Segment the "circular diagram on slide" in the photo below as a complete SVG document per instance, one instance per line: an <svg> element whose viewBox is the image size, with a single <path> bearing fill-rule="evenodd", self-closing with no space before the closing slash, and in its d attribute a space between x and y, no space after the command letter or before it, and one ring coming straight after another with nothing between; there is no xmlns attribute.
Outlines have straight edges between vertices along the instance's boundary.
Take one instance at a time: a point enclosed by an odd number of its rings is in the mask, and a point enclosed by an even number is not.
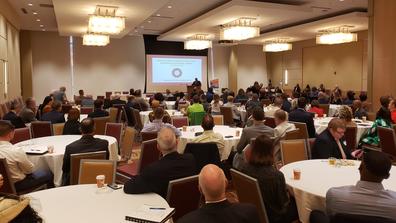
<svg viewBox="0 0 396 223"><path fill-rule="evenodd" d="M183 73L181 69L179 68L174 68L172 71L172 76L176 77L174 78L180 78L178 77L182 76Z"/></svg>

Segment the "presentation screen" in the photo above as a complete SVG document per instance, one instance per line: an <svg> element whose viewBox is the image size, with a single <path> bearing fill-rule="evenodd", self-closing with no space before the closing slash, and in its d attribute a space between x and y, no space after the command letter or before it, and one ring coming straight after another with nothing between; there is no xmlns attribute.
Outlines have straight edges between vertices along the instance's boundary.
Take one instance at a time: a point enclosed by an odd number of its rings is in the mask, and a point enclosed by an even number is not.
<svg viewBox="0 0 396 223"><path fill-rule="evenodd" d="M185 92L187 88L186 85L191 85L196 78L202 83L201 89L206 91L207 85L207 56L186 56L164 55L146 55L146 59L147 85L147 92L162 92L169 88L172 91L176 91L176 90Z"/></svg>

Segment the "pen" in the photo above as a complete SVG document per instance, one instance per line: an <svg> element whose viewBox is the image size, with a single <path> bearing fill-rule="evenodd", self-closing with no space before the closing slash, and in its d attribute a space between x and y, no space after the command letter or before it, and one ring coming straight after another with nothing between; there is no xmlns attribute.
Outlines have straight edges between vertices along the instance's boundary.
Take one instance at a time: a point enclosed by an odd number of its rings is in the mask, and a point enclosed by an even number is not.
<svg viewBox="0 0 396 223"><path fill-rule="evenodd" d="M157 208L152 207L148 209L152 210L165 210L165 208L158 208Z"/></svg>

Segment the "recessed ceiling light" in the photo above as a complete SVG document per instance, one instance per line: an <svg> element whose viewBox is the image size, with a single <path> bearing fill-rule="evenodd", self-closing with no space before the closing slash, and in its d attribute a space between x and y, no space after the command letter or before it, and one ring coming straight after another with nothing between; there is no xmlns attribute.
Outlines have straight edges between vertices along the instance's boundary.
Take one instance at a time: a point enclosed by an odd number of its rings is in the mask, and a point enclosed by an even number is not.
<svg viewBox="0 0 396 223"><path fill-rule="evenodd" d="M40 19L36 19L37 22L42 21Z"/></svg>
<svg viewBox="0 0 396 223"><path fill-rule="evenodd" d="M137 33L139 31L137 30L133 31Z"/></svg>
<svg viewBox="0 0 396 223"><path fill-rule="evenodd" d="M42 31L46 31L46 29L42 29Z"/></svg>
<svg viewBox="0 0 396 223"><path fill-rule="evenodd" d="M158 17L162 15L158 14L156 14L157 17L158 15Z"/></svg>
<svg viewBox="0 0 396 223"><path fill-rule="evenodd" d="M35 15L39 14L37 12L33 12L34 16Z"/></svg>
<svg viewBox="0 0 396 223"><path fill-rule="evenodd" d="M173 7L170 5L168 5L167 8L171 9Z"/></svg>
<svg viewBox="0 0 396 223"><path fill-rule="evenodd" d="M141 28L144 28L144 26L141 26Z"/></svg>
<svg viewBox="0 0 396 223"><path fill-rule="evenodd" d="M40 27L44 27L45 26L41 24Z"/></svg>
<svg viewBox="0 0 396 223"><path fill-rule="evenodd" d="M28 6L33 6L33 4L32 3L28 3Z"/></svg>
<svg viewBox="0 0 396 223"><path fill-rule="evenodd" d="M153 21L149 20L148 23L151 23Z"/></svg>

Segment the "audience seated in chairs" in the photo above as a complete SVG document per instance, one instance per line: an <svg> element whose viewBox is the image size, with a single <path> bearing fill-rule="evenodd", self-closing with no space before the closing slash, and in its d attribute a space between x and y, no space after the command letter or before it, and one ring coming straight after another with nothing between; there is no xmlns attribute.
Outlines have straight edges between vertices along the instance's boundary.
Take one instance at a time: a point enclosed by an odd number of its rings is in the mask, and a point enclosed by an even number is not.
<svg viewBox="0 0 396 223"><path fill-rule="evenodd" d="M248 151L245 152L246 156L247 164L242 166L241 171L246 174L258 180L261 192L266 208L266 210L270 223L289 223L298 219L298 215L296 205L294 200L290 198L287 188L284 176L274 165L274 155L273 157L274 149L272 139L265 135L260 135L255 140Z"/></svg>
<svg viewBox="0 0 396 223"><path fill-rule="evenodd" d="M317 114L317 117L323 117L324 113L324 109L320 108L319 105L320 105L318 100L313 100L311 103L311 109L310 107L309 112Z"/></svg>
<svg viewBox="0 0 396 223"><path fill-rule="evenodd" d="M315 138L315 128L314 124L313 115L309 112L305 111L305 108L307 103L305 98L304 97L300 97L299 99L298 97L298 108L289 113L289 119L290 121L306 123L308 131L309 137L310 138Z"/></svg>
<svg viewBox="0 0 396 223"><path fill-rule="evenodd" d="M360 100L354 100L353 105L352 103L353 117L360 119L362 119L363 116L367 117L368 115L367 111L363 108L362 103Z"/></svg>
<svg viewBox="0 0 396 223"><path fill-rule="evenodd" d="M43 101L43 103L39 105L38 110L40 113L40 115L42 115L46 113L51 111L52 110L51 106L54 101L52 96L50 95L51 96L46 96ZM37 117L38 119L40 118L38 117Z"/></svg>
<svg viewBox="0 0 396 223"><path fill-rule="evenodd" d="M274 118L276 126L274 129L274 138L275 136L277 138L276 142L277 142L274 147L274 155L277 161L281 160L281 156L280 149L279 140L285 136L287 132L291 131L296 129L295 125L291 123L288 122L288 114L284 111L282 109L278 109L274 114Z"/></svg>
<svg viewBox="0 0 396 223"><path fill-rule="evenodd" d="M108 146L108 142L109 141L97 138L94 138L94 134L95 128L94 120L90 118L86 118L81 121L81 127L82 137L78 140L66 146L63 161L62 172L63 170L62 179L62 185L70 185L70 154L93 152L106 151L106 158L109 158Z"/></svg>
<svg viewBox="0 0 396 223"><path fill-rule="evenodd" d="M164 123L163 120L165 113L164 109L161 107L157 107L154 111L154 119L152 122L146 123L141 131L142 132L156 132L163 128L164 127L172 128L178 138L181 134L180 130L168 123Z"/></svg>
<svg viewBox="0 0 396 223"><path fill-rule="evenodd" d="M48 170L38 170L33 172L34 166L29 160L24 150L15 146L13 146L10 142L14 136L14 126L7 121L0 121L0 158L4 158L6 159L11 177L11 180L14 184L17 192L26 191L30 189L36 188L42 185L47 185L47 188L50 188L54 186L53 181L53 174Z"/></svg>
<svg viewBox="0 0 396 223"><path fill-rule="evenodd" d="M389 155L376 151L365 152L359 168L360 178L356 185L331 188L327 191L326 198L326 208L328 217L332 218L338 214L345 214L365 217L363 216L380 217L385 219L394 220L396 219L396 192L384 189L382 181L389 178L392 165ZM311 223L317 223L328 222L325 216L316 216L315 214L311 214Z"/></svg>
<svg viewBox="0 0 396 223"><path fill-rule="evenodd" d="M78 109L74 108L72 108L71 110L70 108L68 115L68 119L65 123L63 130L63 135L79 135L81 134L80 125L80 120L79 122L80 117L80 113Z"/></svg>
<svg viewBox="0 0 396 223"><path fill-rule="evenodd" d="M116 93L113 98L110 102L110 107L113 107L113 105L123 104L124 106L126 103L126 101L120 99L121 96L120 93Z"/></svg>
<svg viewBox="0 0 396 223"><path fill-rule="evenodd" d="M232 204L227 200L225 192L228 183L223 171L218 166L211 164L207 164L201 171L199 175L199 188L205 198L206 203L199 209L191 212L179 219L178 223L200 223L202 222L209 223L228 222L233 223L235 222L256 223L260 222L258 213L256 207L251 204L246 204L238 203Z"/></svg>
<svg viewBox="0 0 396 223"><path fill-rule="evenodd" d="M312 159L327 159L333 157L339 159L352 159L351 153L346 146L343 141L344 134L346 130L346 125L341 119L337 118L333 118L328 124L328 128L318 135L313 146L312 151Z"/></svg>
<svg viewBox="0 0 396 223"><path fill-rule="evenodd" d="M213 97L213 99L210 104L211 112L213 115L217 115L221 114L220 107L223 106L223 102L220 100L220 96L218 94L214 94Z"/></svg>
<svg viewBox="0 0 396 223"><path fill-rule="evenodd" d="M16 102L12 102L10 106L10 110L8 113L3 116L3 120L7 120L11 122L14 126L16 128L22 128L26 127L26 126L22 119L18 115L21 109L21 107L20 105L15 103Z"/></svg>
<svg viewBox="0 0 396 223"><path fill-rule="evenodd" d="M219 154L223 154L225 145L225 142L222 135L218 133L213 132L213 130L214 126L215 126L213 117L208 114L204 116L204 117L201 125L204 130L204 132L199 136L195 138L194 138L192 142L199 143L205 143L212 142L216 143L217 146L219 151Z"/></svg>
<svg viewBox="0 0 396 223"><path fill-rule="evenodd" d="M357 127L357 125L353 120L352 122L353 117L353 113L351 107L346 105L341 105L338 109L337 114L338 112L338 118L340 118L344 122L347 127Z"/></svg>
<svg viewBox="0 0 396 223"><path fill-rule="evenodd" d="M179 154L176 149L177 147L177 140L173 128L165 127L159 131L157 141L157 146L163 156L160 160L153 163L144 168L140 174L127 181L124 186L124 192L128 194L138 194L152 192L156 193L165 198L167 192L169 181L172 180L194 175L196 171L195 160L191 154Z"/></svg>
<svg viewBox="0 0 396 223"><path fill-rule="evenodd" d="M36 102L34 98L30 97L28 98L27 98L25 102L25 106L22 110L19 115L25 123L29 123L33 121L36 121L36 113L37 111L36 106Z"/></svg>
<svg viewBox="0 0 396 223"><path fill-rule="evenodd" d="M109 116L109 113L107 111L103 110L103 100L99 99L96 99L94 102L94 111L88 114L88 117L91 118L104 117Z"/></svg>
<svg viewBox="0 0 396 223"><path fill-rule="evenodd" d="M134 95L135 97L132 102L132 107L140 111L147 111L149 108L149 104L144 100L146 99L142 98L142 94L140 89L139 89L134 92L135 93Z"/></svg>
<svg viewBox="0 0 396 223"><path fill-rule="evenodd" d="M274 117L274 113L278 110L281 109L282 105L283 105L283 101L282 98L278 97L277 97L274 99L274 103L266 107L265 116L268 117Z"/></svg>
<svg viewBox="0 0 396 223"><path fill-rule="evenodd" d="M391 121L391 116L390 111L387 109L389 108L381 107L377 113L376 119L373 124L369 131L362 137L360 141L360 145L365 144L373 146L379 146L379 138L377 130L377 127L392 128Z"/></svg>
<svg viewBox="0 0 396 223"><path fill-rule="evenodd" d="M230 95L228 96L227 97L227 103L224 104L225 107L231 107L234 121L237 125L238 126L242 125L241 124L241 116L240 112L237 108L237 106L233 103L234 99L234 97Z"/></svg>
<svg viewBox="0 0 396 223"><path fill-rule="evenodd" d="M64 123L65 121L64 114L60 111L62 111L62 106L60 102L58 101L54 101L51 106L52 107L52 111L49 112L42 115L41 120L44 121L49 121L52 123L50 124L60 123Z"/></svg>
<svg viewBox="0 0 396 223"><path fill-rule="evenodd" d="M200 99L198 95L194 95L193 98L193 104L187 107L187 109L185 113L189 118L190 123L191 122L191 118L190 114L196 112L205 112L204 108L202 104L200 104ZM184 112L182 111L181 111L182 113Z"/></svg>

